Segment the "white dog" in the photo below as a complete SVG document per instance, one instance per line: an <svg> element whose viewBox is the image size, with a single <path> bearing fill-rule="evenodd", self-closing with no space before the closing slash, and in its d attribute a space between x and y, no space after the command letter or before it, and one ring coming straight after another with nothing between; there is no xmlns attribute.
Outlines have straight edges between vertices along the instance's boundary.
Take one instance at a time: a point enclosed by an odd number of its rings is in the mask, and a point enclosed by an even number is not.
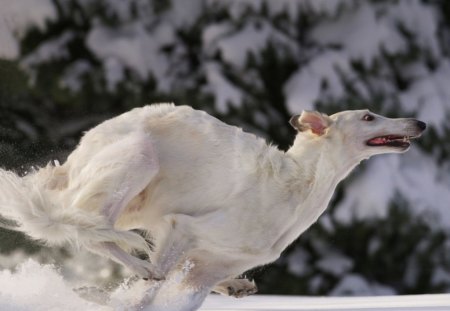
<svg viewBox="0 0 450 311"><path fill-rule="evenodd" d="M211 290L224 294L239 297L256 292L255 284L247 280L234 278L251 268L272 262L278 258L283 250L316 221L326 208L336 186L360 162L375 154L404 152L410 147L409 139L420 136L426 123L412 119L388 119L365 110L340 112L331 116L308 111L292 118L290 123L299 131L293 145L286 153L270 145L263 140L236 127L227 125L205 113L186 106L177 107L168 103L135 109L101 124L86 133L80 144L63 165L49 165L22 178L0 169L0 213L18 222L18 229L32 237L53 244L72 243L113 258L144 278L159 280L158 290L149 293L139 306L148 310L196 310ZM143 249L149 254L150 263L128 254L130 249ZM151 250L146 239L131 229L144 229L155 246ZM171 295L186 303L172 306L166 302Z"/></svg>

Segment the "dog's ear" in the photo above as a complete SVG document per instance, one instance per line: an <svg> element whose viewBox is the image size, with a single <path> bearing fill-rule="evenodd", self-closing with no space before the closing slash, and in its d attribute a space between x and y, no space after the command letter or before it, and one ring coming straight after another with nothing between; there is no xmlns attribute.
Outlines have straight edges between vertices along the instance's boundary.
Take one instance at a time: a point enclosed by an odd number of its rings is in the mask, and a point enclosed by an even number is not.
<svg viewBox="0 0 450 311"><path fill-rule="evenodd" d="M293 127L299 131L311 130L311 132L317 135L323 135L332 122L330 118L326 115L316 111L303 111L301 115L296 115L291 118L289 122Z"/></svg>

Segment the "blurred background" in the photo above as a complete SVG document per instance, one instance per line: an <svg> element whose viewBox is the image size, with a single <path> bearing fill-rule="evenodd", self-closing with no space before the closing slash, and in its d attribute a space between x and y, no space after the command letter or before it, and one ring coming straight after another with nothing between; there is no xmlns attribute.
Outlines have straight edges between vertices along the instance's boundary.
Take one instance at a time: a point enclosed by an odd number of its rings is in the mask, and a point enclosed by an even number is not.
<svg viewBox="0 0 450 311"><path fill-rule="evenodd" d="M295 133L288 124L289 117L306 109L332 114L341 110L366 108L389 117L415 117L428 123L428 131L406 154L377 156L359 166L338 188L326 213L273 264L246 272L247 276L256 279L262 294L327 295L366 295L436 293L450 292L450 157L450 12L450 2L445 0L354 1L350 0L265 0L0 0L0 166L24 174L33 166L45 165L48 161L56 159L62 162L76 146L83 132L102 121L135 107L157 102L172 102L205 110L224 121L260 135L285 150L292 143ZM0 268L12 268L29 257L60 266L63 273L81 284L94 283L112 287L130 274L111 262L70 248L50 249L19 234L0 229Z"/></svg>

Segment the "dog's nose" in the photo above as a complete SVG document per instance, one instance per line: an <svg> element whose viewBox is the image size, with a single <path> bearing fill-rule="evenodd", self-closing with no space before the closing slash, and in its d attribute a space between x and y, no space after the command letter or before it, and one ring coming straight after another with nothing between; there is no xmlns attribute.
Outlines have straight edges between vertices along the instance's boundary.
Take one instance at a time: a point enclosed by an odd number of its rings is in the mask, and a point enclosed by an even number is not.
<svg viewBox="0 0 450 311"><path fill-rule="evenodd" d="M425 124L427 123L417 120L417 126L423 131L425 130L427 125Z"/></svg>

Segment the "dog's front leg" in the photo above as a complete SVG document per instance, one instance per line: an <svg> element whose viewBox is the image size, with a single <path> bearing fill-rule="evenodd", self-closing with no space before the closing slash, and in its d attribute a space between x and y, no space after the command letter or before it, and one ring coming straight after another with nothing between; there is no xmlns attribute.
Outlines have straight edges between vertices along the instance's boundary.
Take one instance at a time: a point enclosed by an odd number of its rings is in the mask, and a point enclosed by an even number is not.
<svg viewBox="0 0 450 311"><path fill-rule="evenodd" d="M232 296L238 298L240 298L254 294L257 292L257 287L254 281L250 281L246 279L230 279L222 282L217 285L213 288L213 292L215 292L227 296Z"/></svg>
<svg viewBox="0 0 450 311"><path fill-rule="evenodd" d="M184 256L167 276L166 280L160 284L159 288L152 287L149 291L148 294L138 306L135 306L136 310L151 311L193 311L199 308L211 290L214 285L229 276L228 263L224 260L223 256L218 256L206 251L201 251L197 250L185 256Z"/></svg>

